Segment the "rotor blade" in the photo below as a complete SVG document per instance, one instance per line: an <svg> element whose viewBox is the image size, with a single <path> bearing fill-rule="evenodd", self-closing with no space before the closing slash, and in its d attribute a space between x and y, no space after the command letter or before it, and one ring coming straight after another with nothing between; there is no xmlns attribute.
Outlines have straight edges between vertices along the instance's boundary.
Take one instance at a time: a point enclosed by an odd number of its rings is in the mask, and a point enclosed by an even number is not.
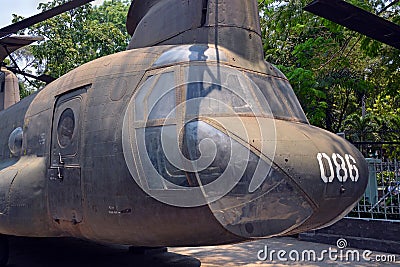
<svg viewBox="0 0 400 267"><path fill-rule="evenodd" d="M44 38L45 37L37 36L29 36L23 35L25 36L21 36L13 35L15 36L11 36L0 39L0 62L1 62L11 53L18 49L28 45L34 42L43 40Z"/></svg>
<svg viewBox="0 0 400 267"><path fill-rule="evenodd" d="M20 74L25 76L31 78L41 81L47 84L48 84L55 80L55 78L54 78L49 75L43 74L39 76L36 76L32 74L22 71L17 68L12 67L8 67L6 68L13 72L17 74Z"/></svg>
<svg viewBox="0 0 400 267"><path fill-rule="evenodd" d="M4 37L17 32L20 30L27 28L35 24L65 12L81 6L95 0L72 0L61 5L49 10L43 12L28 18L0 29L0 38Z"/></svg>
<svg viewBox="0 0 400 267"><path fill-rule="evenodd" d="M394 47L400 50L400 26L362 9L341 0L315 0L303 9L307 11L332 21L376 40Z"/></svg>

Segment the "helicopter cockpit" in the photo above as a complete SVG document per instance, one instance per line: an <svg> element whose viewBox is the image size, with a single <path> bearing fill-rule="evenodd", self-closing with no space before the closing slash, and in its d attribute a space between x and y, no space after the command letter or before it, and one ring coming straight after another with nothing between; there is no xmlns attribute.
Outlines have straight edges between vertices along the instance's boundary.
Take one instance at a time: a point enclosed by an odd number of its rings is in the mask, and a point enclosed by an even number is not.
<svg viewBox="0 0 400 267"><path fill-rule="evenodd" d="M278 186L299 203L305 203L304 199L289 186L284 174L273 166L276 142L275 120L284 120L288 122L309 125L307 120L288 81L278 75L268 75L230 65L226 59L231 57L230 52L207 45L176 46L164 53L147 73L128 105L124 120L123 131L123 143L125 160L134 180L150 195L158 200L172 205L191 207L209 204L211 209L217 213L223 207L228 207L250 203L264 197L265 192ZM311 215L311 207L303 204L303 209L294 204L284 208L280 213L293 215L293 228ZM280 233L283 229L267 230L257 226L249 236L263 236ZM282 193L268 194L272 204ZM261 214L247 214L243 217L252 218ZM228 224L224 218L220 218L223 225Z"/></svg>
<svg viewBox="0 0 400 267"><path fill-rule="evenodd" d="M144 168L144 173L155 167L154 173L139 175L147 178L146 182L149 188L160 189L167 189L176 186L191 187L210 184L223 173L229 160L225 159L223 155L208 155L215 158L213 165L211 160L205 169L200 168L202 174L200 178L194 176L195 171L189 171L190 167L183 165L182 158L197 159L201 153L196 149L191 150L187 147L198 147L201 134L206 139L207 132L214 132L213 138L219 150L225 151L227 146L231 151L236 144L238 151L247 146L247 139L244 145L223 134L231 128L217 118L232 120L228 125L243 124L242 118L266 119L267 125L258 130L261 136L269 136L270 140L274 140L275 132L274 120L279 119L299 123L308 124L306 117L288 81L279 76L267 75L233 67L227 64L229 52L224 49L206 45L187 45L172 48L163 53L153 65L154 69L147 72L143 83L137 90L129 105L125 118L124 132L133 139L142 141L143 147L139 147L132 152L130 148L125 149L131 156L124 155L132 160L133 167L134 156L141 159L148 158L145 154L149 155L149 168ZM183 155L179 158L170 158L165 154L176 155L181 155L177 148L181 148ZM265 154L272 160L274 148L267 150ZM242 125L241 129L243 133L242 137L246 137L248 129ZM176 144L171 146L171 153L165 153L165 148L169 144ZM275 147L275 140L271 142L271 147ZM212 146L205 150L211 151L215 148ZM141 151L145 151L144 155L139 155ZM165 183L164 179L172 184ZM238 128L232 131L237 132ZM256 154L252 155L257 158Z"/></svg>

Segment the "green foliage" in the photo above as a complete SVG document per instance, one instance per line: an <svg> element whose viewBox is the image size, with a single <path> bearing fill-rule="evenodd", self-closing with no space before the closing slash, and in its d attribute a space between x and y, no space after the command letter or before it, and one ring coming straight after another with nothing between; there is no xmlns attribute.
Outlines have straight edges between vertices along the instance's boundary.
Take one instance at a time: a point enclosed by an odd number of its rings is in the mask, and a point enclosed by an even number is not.
<svg viewBox="0 0 400 267"><path fill-rule="evenodd" d="M265 54L265 58L284 72L290 81L311 123L324 128L333 132L345 131L353 141L392 141L399 140L400 88L400 54L398 50L363 36L334 23L304 11L303 7L308 4L311 0L259 0ZM395 22L400 22L400 1L388 7L391 1L381 0L351 0L353 4ZM361 117L363 99L365 99L367 116Z"/></svg>
<svg viewBox="0 0 400 267"><path fill-rule="evenodd" d="M29 48L32 55L35 59L32 66L36 69L39 75L44 73L57 78L63 75L69 71L87 62L106 55L125 50L129 40L129 36L126 31L125 26L125 20L129 7L130 2L126 0L114 0L112 1L105 1L102 6L94 7L88 5L69 11L30 27L27 33L33 35L45 36L45 40L36 45ZM67 0L53 0L45 4L41 3L37 9L44 11L67 2ZM14 15L14 22L22 18Z"/></svg>
<svg viewBox="0 0 400 267"><path fill-rule="evenodd" d="M20 98L22 99L28 96L32 93L29 89L27 89L25 84L23 82L19 82L19 86Z"/></svg>
<svg viewBox="0 0 400 267"><path fill-rule="evenodd" d="M346 132L347 136L350 140L354 142L373 141L381 141L378 133L380 126L379 120L373 115L369 114L364 117L356 113L353 113L346 118L344 122L344 131Z"/></svg>

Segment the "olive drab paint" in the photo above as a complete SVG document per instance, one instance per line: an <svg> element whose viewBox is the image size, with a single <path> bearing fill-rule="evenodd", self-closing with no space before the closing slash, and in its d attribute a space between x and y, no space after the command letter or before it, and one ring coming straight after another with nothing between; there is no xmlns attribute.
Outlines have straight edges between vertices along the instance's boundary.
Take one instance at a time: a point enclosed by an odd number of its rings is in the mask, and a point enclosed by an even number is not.
<svg viewBox="0 0 400 267"><path fill-rule="evenodd" d="M127 51L107 56L85 64L49 84L43 89L0 112L0 233L8 235L43 237L69 236L97 241L138 246L193 246L226 244L267 237L292 234L329 225L346 214L362 196L368 180L367 166L361 153L344 139L309 124L288 80L275 66L264 61L257 1L227 0L189 1L165 0L137 1L132 2L127 21L127 29L133 37ZM9 138L16 129L22 129L22 142L16 154L9 150L9 141L18 142L18 138Z"/></svg>

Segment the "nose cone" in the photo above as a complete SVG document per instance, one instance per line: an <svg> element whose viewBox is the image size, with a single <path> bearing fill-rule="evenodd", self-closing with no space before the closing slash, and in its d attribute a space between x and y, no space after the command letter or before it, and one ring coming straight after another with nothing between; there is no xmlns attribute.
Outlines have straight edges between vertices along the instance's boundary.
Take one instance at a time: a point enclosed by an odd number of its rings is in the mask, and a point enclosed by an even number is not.
<svg viewBox="0 0 400 267"><path fill-rule="evenodd" d="M185 147L189 158L193 161L198 161L207 151L212 150L212 147L200 149L204 140L212 140L215 145L216 154L212 163L205 169L197 172L195 176L201 186L208 205L215 217L223 227L232 233L243 238L264 237L285 233L299 226L312 215L314 209L306 197L284 172L268 158L252 151L249 144L238 138L238 131L234 136L230 130L237 129L235 125L219 118L219 122L225 126L224 132L204 122L195 122L186 124ZM267 141L269 147L274 150L274 135ZM241 120L245 126L247 120ZM251 127L251 123L246 126Z"/></svg>
<svg viewBox="0 0 400 267"><path fill-rule="evenodd" d="M301 189L307 197L313 203L314 211L312 215L304 224L290 232L291 234L324 227L332 224L347 214L361 198L364 192L368 182L368 169L367 164L362 154L352 145L344 139L334 134L318 128L306 125L296 124L281 121L277 123L277 130L280 137L277 148L277 155L274 160L291 178Z"/></svg>
<svg viewBox="0 0 400 267"><path fill-rule="evenodd" d="M292 234L329 225L347 214L359 200L365 190L368 174L367 165L361 153L353 146L344 139L323 130L308 125L276 120L276 131L275 140L261 139L251 135L252 124L243 119L244 124L250 134L247 138L250 144L250 152L245 170L233 189L221 198L210 203L209 206L217 219L226 229L235 234L247 238L253 238ZM272 148L272 142L277 146L273 158L265 157L252 151L262 151L261 146ZM263 181L256 190L251 190L254 180ZM209 129L203 132L209 134Z"/></svg>

